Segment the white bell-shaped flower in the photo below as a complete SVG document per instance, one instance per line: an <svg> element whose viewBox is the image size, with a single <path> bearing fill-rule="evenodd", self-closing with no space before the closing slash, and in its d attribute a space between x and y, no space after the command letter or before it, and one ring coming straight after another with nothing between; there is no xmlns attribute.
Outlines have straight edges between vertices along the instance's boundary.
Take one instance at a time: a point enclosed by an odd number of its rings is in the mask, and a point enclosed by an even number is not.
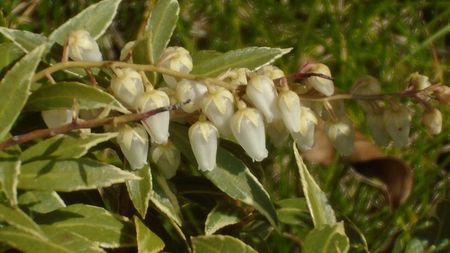
<svg viewBox="0 0 450 253"><path fill-rule="evenodd" d="M280 92L278 99L278 107L283 121L285 125L289 132L300 132L301 110L301 106L299 97L296 93L287 89Z"/></svg>
<svg viewBox="0 0 450 253"><path fill-rule="evenodd" d="M329 139L338 152L342 155L347 156L352 154L354 145L355 135L352 122L348 119L344 119L337 122L329 122L326 126L326 133Z"/></svg>
<svg viewBox="0 0 450 253"><path fill-rule="evenodd" d="M305 84L310 87L313 88L326 96L331 96L334 92L334 86L333 81L319 76L310 76L312 77L308 77L305 81ZM311 64L307 65L303 71L307 73L313 73L320 74L324 75L328 77L331 77L331 73L329 68L326 65L319 63L315 64Z"/></svg>
<svg viewBox="0 0 450 253"><path fill-rule="evenodd" d="M231 129L234 137L237 141L251 158L255 161L261 161L268 156L268 152L266 148L265 129L264 122L262 117L258 110L252 108L248 108L242 105L238 111L232 116L230 123Z"/></svg>
<svg viewBox="0 0 450 253"><path fill-rule="evenodd" d="M440 133L442 130L442 120L443 122L442 114L438 109L434 108L430 108L426 110L425 110L422 116L422 123L426 126L427 130L430 134L436 135Z"/></svg>
<svg viewBox="0 0 450 253"><path fill-rule="evenodd" d="M197 161L199 170L204 171L209 171L213 170L216 166L216 158L218 143L218 131L216 127L211 123L205 120L200 120L195 123L189 128L189 140L195 157Z"/></svg>
<svg viewBox="0 0 450 253"><path fill-rule="evenodd" d="M277 106L277 92L273 82L269 77L260 75L254 75L249 81L246 87L246 93L249 99L258 110L263 114L265 118L267 123L271 123L274 119L279 117L278 113L279 114Z"/></svg>
<svg viewBox="0 0 450 253"><path fill-rule="evenodd" d="M44 121L48 128L53 128L60 127L69 123L72 122L73 112L72 110L68 109L53 109L51 110L41 111L41 115Z"/></svg>
<svg viewBox="0 0 450 253"><path fill-rule="evenodd" d="M128 108L135 109L136 105L137 98L144 92L144 87L142 79L139 73L132 69L127 68L125 69L116 69L115 72L116 76L111 79L111 88L114 95L116 97Z"/></svg>
<svg viewBox="0 0 450 253"><path fill-rule="evenodd" d="M128 125L125 125L120 128L119 133L117 137L117 142L119 145L122 152L129 163L132 169L140 169L146 165L147 163L148 150L149 146L148 135L145 129L141 125L137 125L132 127Z"/></svg>
<svg viewBox="0 0 450 253"><path fill-rule="evenodd" d="M390 108L386 108L383 115L383 121L386 129L393 141L396 146L400 147L404 147L408 145L410 129L411 121L411 115L409 109L403 105L398 106Z"/></svg>
<svg viewBox="0 0 450 253"><path fill-rule="evenodd" d="M314 145L314 140L315 128L318 122L317 118L311 109L307 107L301 106L301 110L300 115L301 115L300 122L300 127L298 132L291 132L292 137L296 143L297 147L302 151L306 151L311 149Z"/></svg>
<svg viewBox="0 0 450 253"><path fill-rule="evenodd" d="M168 141L169 134L169 130L170 114L167 110L147 118L143 122L145 128L151 136L152 143L163 144ZM144 93L138 98L137 106L139 112L144 112L156 109L162 107L169 106L170 102L169 98L165 92L157 90L152 90Z"/></svg>
<svg viewBox="0 0 450 253"><path fill-rule="evenodd" d="M72 60L77 61L102 61L102 55L99 48L98 44L86 30L77 30L70 33L68 39L69 56Z"/></svg>
<svg viewBox="0 0 450 253"><path fill-rule="evenodd" d="M411 87L412 86L413 86L415 90L422 90L430 86L431 86L431 84L428 77L424 75L422 75L417 72L416 72L412 74L411 73L409 81Z"/></svg>
<svg viewBox="0 0 450 253"><path fill-rule="evenodd" d="M184 73L189 73L193 67L192 58L189 52L185 48L181 47L169 47L165 49L160 58L158 65L165 68ZM178 81L175 77L165 74L163 74L163 77L168 86L172 88L175 88Z"/></svg>
<svg viewBox="0 0 450 253"><path fill-rule="evenodd" d="M221 87L214 87L209 90L204 96L201 103L203 112L208 118L217 128L221 136L225 138L232 138L232 133L230 127L230 120L234 113L234 99L232 93L226 89Z"/></svg>
<svg viewBox="0 0 450 253"><path fill-rule="evenodd" d="M169 141L165 144L153 144L150 150L150 155L152 160L156 165L159 170L167 180L168 179L172 178L176 173L180 165L181 157L180 151Z"/></svg>
<svg viewBox="0 0 450 253"><path fill-rule="evenodd" d="M284 77L285 75L283 71L277 67L272 65L266 65L259 69L257 72L259 75L263 75L268 77L273 80Z"/></svg>
<svg viewBox="0 0 450 253"><path fill-rule="evenodd" d="M181 109L188 113L192 113L197 110L201 107L201 101L204 95L207 91L207 87L203 83L195 81L189 80L184 80L179 81L176 87L176 92L175 92L177 100L182 103L185 101L190 100L190 102L182 105Z"/></svg>
<svg viewBox="0 0 450 253"><path fill-rule="evenodd" d="M383 119L383 113L370 113L366 114L366 120L368 128L373 139L377 145L384 146L388 145L391 139L385 127Z"/></svg>

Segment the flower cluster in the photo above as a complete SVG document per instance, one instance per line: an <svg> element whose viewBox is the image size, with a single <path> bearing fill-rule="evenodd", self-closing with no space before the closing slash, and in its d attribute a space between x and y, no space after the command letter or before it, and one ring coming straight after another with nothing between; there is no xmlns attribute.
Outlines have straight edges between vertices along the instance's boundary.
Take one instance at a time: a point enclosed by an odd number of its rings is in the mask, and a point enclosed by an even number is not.
<svg viewBox="0 0 450 253"><path fill-rule="evenodd" d="M219 85L204 78L193 78L189 74L193 68L192 58L189 52L181 47L169 47L162 53L157 66L169 70L162 75L164 80L159 88L155 88L143 73L130 68L113 68L109 91L126 107L133 112L145 112L167 106L174 102L182 103L181 109L187 114L192 123L187 134L200 171L212 171L216 166L216 160L219 138L227 139L238 143L254 161L261 161L269 155L266 146L266 132L275 145L284 144L290 135L300 150L305 151L313 148L316 126L322 119L325 123L325 134L339 153L344 156L352 154L355 137L353 122L346 115L342 104L333 105L326 98L334 95L335 91L330 69L326 65L319 63L307 63L297 74L302 76L300 83L289 84L288 79L281 69L271 65L264 66L254 71L245 68L231 69L217 76L216 80L229 85ZM141 168L151 159L167 178L173 177L180 163L180 153L170 140L169 127L171 119L170 112L165 111L148 118L138 124L118 126L117 142L133 170ZM351 92L352 98L357 99L360 106L366 113L368 125L374 139L378 144L387 145L392 140L398 146L408 145L412 113L409 107L394 100L385 101L380 95L382 89L380 83L374 77L365 77L356 82ZM448 89L427 91L431 85L427 77L414 73L410 78L409 86L405 92L425 106L422 121L430 133L437 134L441 131L442 117L440 111L430 105L431 96L435 94L437 100L448 104ZM76 31L69 35L69 57L74 60L102 61L98 46L86 31ZM56 109L51 111L43 111L42 115L48 127L55 127L68 123L72 118L72 110ZM321 99L320 104L324 106L320 110L303 100L297 87L302 87L301 93L312 94ZM127 44L125 52L131 52L133 45ZM171 75L166 73L179 73Z"/></svg>

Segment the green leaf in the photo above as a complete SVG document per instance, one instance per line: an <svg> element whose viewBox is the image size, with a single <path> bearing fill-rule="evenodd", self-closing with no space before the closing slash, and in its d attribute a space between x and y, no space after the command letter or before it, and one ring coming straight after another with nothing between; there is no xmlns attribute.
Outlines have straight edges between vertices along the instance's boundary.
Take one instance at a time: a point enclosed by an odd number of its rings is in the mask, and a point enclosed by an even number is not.
<svg viewBox="0 0 450 253"><path fill-rule="evenodd" d="M126 184L129 196L134 206L143 219L145 218L149 203L152 191L152 177L150 172L151 168L147 165L142 168L131 173L143 179L137 180L127 181Z"/></svg>
<svg viewBox="0 0 450 253"><path fill-rule="evenodd" d="M281 207L277 209L277 214L281 222L286 224L295 225L304 225L310 223L311 219L309 213L308 207L305 198L292 198L288 199L284 199L277 202L277 205Z"/></svg>
<svg viewBox="0 0 450 253"><path fill-rule="evenodd" d="M270 199L269 195L255 176L250 171L242 161L237 158L227 150L219 146L217 153L217 166L211 171L203 173L207 178L221 190L233 198L241 201L256 208L260 213L264 215L273 226L277 226L278 221L275 209ZM188 160L193 164L196 164L187 136L187 128L175 124L171 124L171 135L174 143Z"/></svg>
<svg viewBox="0 0 450 253"><path fill-rule="evenodd" d="M116 183L122 183L128 180L136 180L140 178L129 172L124 171L112 165L85 158L79 159L44 160L27 163L22 166L22 172L19 176L19 183L18 187L22 189L43 190L66 191L72 191L86 189L95 189L101 187L106 187Z"/></svg>
<svg viewBox="0 0 450 253"><path fill-rule="evenodd" d="M55 243L73 252L94 253L104 253L105 251L97 246L98 244L80 235L67 230L52 226L48 225L44 225L40 227L45 233L50 240Z"/></svg>
<svg viewBox="0 0 450 253"><path fill-rule="evenodd" d="M336 224L336 219L335 214L332 208L329 204L327 198L325 194L316 183L313 178L310 174L299 153L295 145L293 145L294 152L297 164L298 165L301 178L301 182L306 200L315 228L320 228L325 225L332 225Z"/></svg>
<svg viewBox="0 0 450 253"><path fill-rule="evenodd" d="M9 65L24 55L24 52L17 46L13 43L11 42L7 42L5 43L1 43L0 46L0 55L2 55L2 57L0 57L0 71L5 67Z"/></svg>
<svg viewBox="0 0 450 253"><path fill-rule="evenodd" d="M136 228L138 252L143 253L155 253L159 252L163 250L165 246L164 242L155 234L148 228L142 222L138 217L134 216L134 220Z"/></svg>
<svg viewBox="0 0 450 253"><path fill-rule="evenodd" d="M229 225L235 224L240 222L244 215L235 207L227 206L220 203L214 207L209 213L205 222L205 235L211 235L220 229Z"/></svg>
<svg viewBox="0 0 450 253"><path fill-rule="evenodd" d="M123 113L129 112L124 106L111 95L97 88L76 82L63 82L52 85L43 86L39 89L31 94L31 95L25 108L30 111L39 111L62 108L72 108L73 106L74 98L76 100L80 109L92 109L103 108L116 110Z"/></svg>
<svg viewBox="0 0 450 253"><path fill-rule="evenodd" d="M136 41L132 51L133 57L133 62L137 64L153 64L154 62L153 58L154 60L152 45L152 34L149 33L144 37ZM155 72L146 72L147 77L152 83L156 83L157 79L157 73Z"/></svg>
<svg viewBox="0 0 450 253"><path fill-rule="evenodd" d="M182 221L180 209L176 195L172 191L169 186L166 179L156 170L152 169L154 170L150 170L151 174L152 184L152 190L150 198L151 202L163 213L180 227L182 225Z"/></svg>
<svg viewBox="0 0 450 253"><path fill-rule="evenodd" d="M304 241L304 246L302 252L307 253L343 253L348 252L349 248L349 240L343 231L344 231L343 223L337 223L331 226L329 225L325 225L319 228L316 228L309 232Z"/></svg>
<svg viewBox="0 0 450 253"><path fill-rule="evenodd" d="M0 33L8 39L10 40L22 50L27 53L31 51L37 47L43 44L45 44L49 42L47 38L45 36L38 34L22 30L11 29L9 28L4 27L0 27Z"/></svg>
<svg viewBox="0 0 450 253"><path fill-rule="evenodd" d="M35 235L33 236L44 237L42 231L36 223L28 216L24 212L18 208L13 208L0 203L0 220L4 221L10 225L20 230Z"/></svg>
<svg viewBox="0 0 450 253"><path fill-rule="evenodd" d="M6 152L0 152L0 188L5 194L9 201L11 206L17 205L17 193L18 175L20 174L20 170L21 162L18 157L18 154L14 155L14 152L10 154Z"/></svg>
<svg viewBox="0 0 450 253"><path fill-rule="evenodd" d="M80 251L72 251L63 247L63 246L57 244L45 237L40 237L32 234L26 233L20 230L13 227L6 227L0 229L0 241L1 241L23 252L28 253L75 253Z"/></svg>
<svg viewBox="0 0 450 253"><path fill-rule="evenodd" d="M24 151L20 157L24 164L25 163L31 161L49 159L55 159L78 158L84 156L90 148L95 146L100 143L107 141L117 136L117 133L104 133L100 134L92 133L87 134L73 133L65 135L58 135L37 143Z"/></svg>
<svg viewBox="0 0 450 253"><path fill-rule="evenodd" d="M121 1L119 0L104 0L92 5L82 11L78 14L67 21L56 29L50 34L49 39L63 45L65 40L70 32L81 29L87 30L91 35L95 39L97 39L104 33L111 23L117 12L118 7Z"/></svg>
<svg viewBox="0 0 450 253"><path fill-rule="evenodd" d="M156 63L162 53L167 46L169 42L177 23L180 8L177 0L166 0L164 1L157 1L156 5L152 11L147 23L146 28L146 32L151 34L152 42L151 41L152 57L152 63Z"/></svg>
<svg viewBox="0 0 450 253"><path fill-rule="evenodd" d="M250 70L254 70L260 67L271 63L285 54L290 53L291 48L286 49L262 47L251 47L247 48L230 51L209 59L204 58L204 61L194 62L194 67L192 71L193 74L199 74L207 76L216 76L230 69L237 68L249 68Z"/></svg>
<svg viewBox="0 0 450 253"><path fill-rule="evenodd" d="M19 115L29 95L29 90L32 77L44 51L45 47L44 45L37 48L25 56L8 71L0 83L0 93L2 97L0 100L0 140L4 138L9 132L15 121Z"/></svg>
<svg viewBox="0 0 450 253"><path fill-rule="evenodd" d="M224 53L216 51L217 50L201 50L193 52L192 53L192 58L193 62L197 64L201 64L212 59L220 56L224 54Z"/></svg>
<svg viewBox="0 0 450 253"><path fill-rule="evenodd" d="M77 204L62 208L53 212L46 214L39 218L39 223L41 224L50 225L55 228L63 229L77 234L89 239L91 241L97 242L100 246L108 248L134 246L136 245L135 230L133 224L125 217L111 213L102 208L83 204Z"/></svg>
<svg viewBox="0 0 450 253"><path fill-rule="evenodd" d="M59 196L56 192L52 191L27 191L19 195L18 201L21 208L25 208L34 212L41 213L48 213L60 208L65 207L65 203Z"/></svg>
<svg viewBox="0 0 450 253"><path fill-rule="evenodd" d="M192 237L193 253L237 253L235 252L244 253L257 253L257 251L252 248L248 245L236 238L231 236L215 235L211 235L207 236L202 236Z"/></svg>

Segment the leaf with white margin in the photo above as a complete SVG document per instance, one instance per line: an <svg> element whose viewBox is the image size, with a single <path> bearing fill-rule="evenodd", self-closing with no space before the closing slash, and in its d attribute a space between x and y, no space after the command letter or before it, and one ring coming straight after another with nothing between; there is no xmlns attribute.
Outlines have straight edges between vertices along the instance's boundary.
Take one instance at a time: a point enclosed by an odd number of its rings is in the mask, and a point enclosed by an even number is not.
<svg viewBox="0 0 450 253"><path fill-rule="evenodd" d="M315 228L320 228L325 225L332 225L336 224L336 219L334 211L328 202L327 198L325 194L320 188L314 180L303 161L299 153L295 144L294 143L293 148L297 164L298 165L301 178L301 182L303 190L307 203Z"/></svg>
<svg viewBox="0 0 450 253"><path fill-rule="evenodd" d="M70 32L81 29L88 31L92 37L96 40L104 33L111 23L117 12L118 7L121 1L122 0L104 0L92 5L91 5L73 17L57 28L50 34L49 38L51 41L55 41L61 45L63 45L66 39Z"/></svg>

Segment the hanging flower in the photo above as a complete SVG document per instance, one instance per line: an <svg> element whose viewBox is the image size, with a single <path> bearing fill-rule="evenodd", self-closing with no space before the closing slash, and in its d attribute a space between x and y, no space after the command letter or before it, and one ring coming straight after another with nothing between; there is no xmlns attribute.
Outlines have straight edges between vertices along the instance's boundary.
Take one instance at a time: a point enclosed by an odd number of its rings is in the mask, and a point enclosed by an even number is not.
<svg viewBox="0 0 450 253"><path fill-rule="evenodd" d="M443 122L442 114L438 109L434 108L430 108L426 110L425 111L422 116L422 123L426 126L427 130L430 134L436 135L440 133L442 130L442 120Z"/></svg>
<svg viewBox="0 0 450 253"><path fill-rule="evenodd" d="M149 117L143 121L144 126L147 131L151 137L152 143L163 144L168 141L169 133L169 129L170 113L167 111L165 111ZM152 90L144 93L138 98L137 107L140 112L144 112L156 109L162 107L169 106L170 102L169 98L165 92L157 90Z"/></svg>
<svg viewBox="0 0 450 253"><path fill-rule="evenodd" d="M72 122L73 112L72 110L68 109L53 109L51 110L41 111L41 115L44 121L48 128L53 128L60 127L67 124Z"/></svg>
<svg viewBox="0 0 450 253"><path fill-rule="evenodd" d="M242 104L239 106L241 107L232 117L230 123L231 129L234 137L237 141L251 158L255 161L261 161L268 156L268 152L266 148L265 131L264 123L261 115L256 109L244 107L246 106Z"/></svg>
<svg viewBox="0 0 450 253"><path fill-rule="evenodd" d="M255 75L250 79L246 88L246 93L248 97L255 107L263 114L265 118L267 123L273 122L274 118L278 117L277 98L277 92L274 85L273 81L269 77L260 75Z"/></svg>
<svg viewBox="0 0 450 253"><path fill-rule="evenodd" d="M91 36L88 31L84 30L77 30L70 33L68 37L69 56L72 60L77 61L102 61L102 55L99 48L98 44L96 42Z"/></svg>
<svg viewBox="0 0 450 253"><path fill-rule="evenodd" d="M287 89L288 90L281 91L278 98L278 107L283 121L285 125L289 132L300 132L301 109L300 100L296 93Z"/></svg>
<svg viewBox="0 0 450 253"><path fill-rule="evenodd" d="M144 87L141 76L139 73L132 69L127 68L125 69L115 69L116 76L111 79L111 88L113 93L119 100L121 102L126 106L131 109L135 109L137 97L144 93Z"/></svg>
<svg viewBox="0 0 450 253"><path fill-rule="evenodd" d="M189 128L189 140L195 157L197 161L199 170L204 171L209 171L213 170L216 166L216 157L218 142L218 131L216 127L211 123L205 120L201 119L198 121Z"/></svg>
<svg viewBox="0 0 450 253"><path fill-rule="evenodd" d="M179 102L183 102L189 100L190 102L181 106L182 110L188 113L192 113L197 110L201 107L201 101L204 95L207 91L207 87L203 83L190 80L182 80L177 84L176 89L176 97Z"/></svg>
<svg viewBox="0 0 450 253"><path fill-rule="evenodd" d="M355 135L352 123L349 119L343 119L337 122L329 122L326 126L326 133L329 139L338 152L342 155L347 156L352 154L354 145Z"/></svg>
<svg viewBox="0 0 450 253"><path fill-rule="evenodd" d="M298 132L291 132L292 137L296 143L297 147L302 151L306 151L311 149L314 145L314 141L315 127L318 122L317 118L311 109L307 107L301 105L300 116L301 114L300 121L300 126Z"/></svg>
<svg viewBox="0 0 450 253"><path fill-rule="evenodd" d="M180 165L181 157L180 152L169 140L166 144L155 144L151 146L150 152L151 158L165 178L168 179L172 178L176 173Z"/></svg>
<svg viewBox="0 0 450 253"><path fill-rule="evenodd" d="M277 67L272 65L267 65L265 66L264 66L257 71L257 74L266 76L273 80L284 77L285 75L283 71Z"/></svg>
<svg viewBox="0 0 450 253"><path fill-rule="evenodd" d="M310 87L313 88L326 96L331 96L334 92L334 86L333 81L319 76L310 76L312 77L308 77L305 81L305 84ZM331 73L329 68L326 65L319 63L315 64L308 64L303 71L303 72L308 73L312 73L321 74L328 77L331 77Z"/></svg>
<svg viewBox="0 0 450 253"><path fill-rule="evenodd" d="M164 50L161 56L158 65L160 66L172 70L184 73L189 73L193 67L192 58L190 54L187 50L182 47L169 47ZM178 81L175 77L165 74L163 74L163 77L168 86L172 88L175 88Z"/></svg>
<svg viewBox="0 0 450 253"><path fill-rule="evenodd" d="M201 103L203 112L208 118L217 128L219 132L222 137L228 138L232 137L232 133L230 127L230 120L234 112L234 100L233 96L230 91L224 88L220 87L216 87L210 89L204 96Z"/></svg>
<svg viewBox="0 0 450 253"><path fill-rule="evenodd" d="M137 125L133 127L126 125L120 128L119 133L117 137L117 141L119 145L122 152L129 163L132 169L140 169L147 164L148 146L148 136L145 130L141 125Z"/></svg>
<svg viewBox="0 0 450 253"><path fill-rule="evenodd" d="M386 129L393 141L396 146L400 147L404 147L408 145L411 121L411 115L409 110L405 105L402 105L391 108L386 108L383 115L383 121Z"/></svg>

